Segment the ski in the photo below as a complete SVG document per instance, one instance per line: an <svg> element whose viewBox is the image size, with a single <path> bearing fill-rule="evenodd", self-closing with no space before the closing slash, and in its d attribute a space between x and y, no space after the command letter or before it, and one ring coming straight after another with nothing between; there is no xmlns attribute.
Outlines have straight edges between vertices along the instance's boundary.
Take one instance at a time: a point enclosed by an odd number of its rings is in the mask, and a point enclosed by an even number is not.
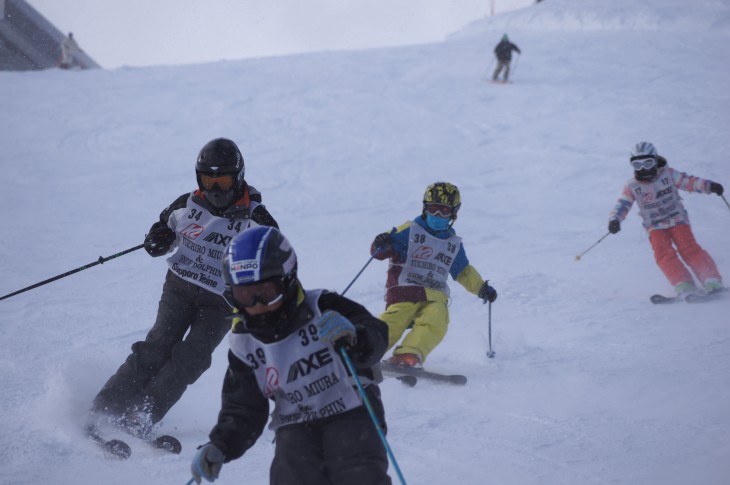
<svg viewBox="0 0 730 485"><path fill-rule="evenodd" d="M686 302L691 303L699 303L709 301L724 296L728 290L728 288L721 288L710 292L704 293L697 293L689 294L685 299Z"/></svg>
<svg viewBox="0 0 730 485"><path fill-rule="evenodd" d="M409 375L396 375L392 377L394 377L399 381L405 385L409 387L413 387L417 384L418 380L419 379L415 376Z"/></svg>
<svg viewBox="0 0 730 485"><path fill-rule="evenodd" d="M417 379L422 379L459 385L465 385L467 381L467 377L465 375L457 374L446 374L433 372L423 369L396 365L385 362L381 362L380 366L382 371L386 375L397 376L411 376Z"/></svg>
<svg viewBox="0 0 730 485"><path fill-rule="evenodd" d="M153 438L143 439L144 442L157 449L163 450L173 454L180 454L182 450L182 445L178 439L170 435L160 435Z"/></svg>
<svg viewBox="0 0 730 485"><path fill-rule="evenodd" d="M87 433L90 439L102 448L105 452L113 457L123 459L128 459L132 451L130 446L123 440L115 439L108 440L104 438L98 428L94 425L87 425ZM156 449L159 449L174 454L180 454L182 450L182 445L178 439L170 435L162 435L150 437L140 437L132 434L134 437L139 439L146 444Z"/></svg>
<svg viewBox="0 0 730 485"><path fill-rule="evenodd" d="M125 460L131 456L131 447L125 442L121 440L115 439L108 440L103 437L94 425L89 425L86 430L87 434L91 441L98 445L103 451L109 457Z"/></svg>
<svg viewBox="0 0 730 485"><path fill-rule="evenodd" d="M684 301L678 296L673 297L669 297L659 294L655 294L650 297L650 301L655 304L661 304L674 303Z"/></svg>
<svg viewBox="0 0 730 485"><path fill-rule="evenodd" d="M669 297L663 295L657 294L651 296L650 301L655 304L662 304L682 302L693 303L699 303L713 300L726 294L729 288L722 288L706 293L691 293L683 297L679 296Z"/></svg>

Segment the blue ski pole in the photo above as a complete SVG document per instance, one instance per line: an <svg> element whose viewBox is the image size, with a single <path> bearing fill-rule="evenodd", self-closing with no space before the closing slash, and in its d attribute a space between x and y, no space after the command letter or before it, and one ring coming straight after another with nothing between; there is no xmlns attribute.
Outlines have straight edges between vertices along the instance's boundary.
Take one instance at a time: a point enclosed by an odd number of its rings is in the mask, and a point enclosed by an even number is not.
<svg viewBox="0 0 730 485"><path fill-rule="evenodd" d="M397 474L401 484L406 485L406 483L395 457L383 432L370 402L365 392L355 368L344 346L340 348L340 352L356 384L359 393L382 442Z"/></svg>
<svg viewBox="0 0 730 485"><path fill-rule="evenodd" d="M368 412L370 417L391 461L402 485L407 485L402 474L396 459L382 430L371 404L367 396L354 366L349 355L344 346L340 346L339 350L351 375L352 375L359 393ZM343 296L362 273L369 264L375 258L372 255L367 262L341 294Z"/></svg>

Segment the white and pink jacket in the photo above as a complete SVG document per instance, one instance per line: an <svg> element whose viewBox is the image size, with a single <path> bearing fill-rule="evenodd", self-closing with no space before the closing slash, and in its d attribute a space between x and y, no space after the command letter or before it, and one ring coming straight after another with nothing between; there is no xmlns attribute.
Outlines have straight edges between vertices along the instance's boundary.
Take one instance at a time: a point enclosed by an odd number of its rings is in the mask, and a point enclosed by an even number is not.
<svg viewBox="0 0 730 485"><path fill-rule="evenodd" d="M679 224L689 224L689 217L682 203L678 190L709 194L711 181L684 173L667 166L660 169L655 179L651 182L640 182L632 178L627 183L615 206L609 215L609 219L615 219L624 220L635 201L639 204L639 213L643 220L643 225L648 232L657 229L667 229Z"/></svg>

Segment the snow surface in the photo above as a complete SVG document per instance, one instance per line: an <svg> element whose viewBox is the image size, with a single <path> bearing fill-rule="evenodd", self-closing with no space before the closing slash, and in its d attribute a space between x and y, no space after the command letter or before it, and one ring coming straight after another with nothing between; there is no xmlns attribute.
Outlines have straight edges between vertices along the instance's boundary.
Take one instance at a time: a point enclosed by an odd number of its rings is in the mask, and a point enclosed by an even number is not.
<svg viewBox="0 0 730 485"><path fill-rule="evenodd" d="M308 288L344 289L367 260L373 236L418 214L424 187L435 180L450 180L461 188L463 204L456 226L472 262L500 293L492 314L494 359L487 359L487 307L454 283L450 332L426 363L432 370L467 373L470 383L462 388L423 382L411 389L390 378L382 384L391 447L409 484L725 484L730 482L730 299L697 305L653 306L647 299L653 292L672 293L657 266L634 208L619 234L605 239L578 262L574 258L606 233L607 215L631 173L627 154L635 141L651 140L676 168L730 185L730 102L727 55L730 1L628 0L546 0L538 5L473 24L447 42L401 48L322 53L188 66L66 72L0 73L0 153L5 199L1 295L137 245L165 205L194 187L194 159L201 146L214 137L229 136L239 143L247 163L247 179L263 192L265 202L299 253L301 281ZM167 415L160 428L179 437L185 449L180 456L165 455L130 439L134 453L128 462L107 461L78 428L94 395L153 323L167 265L139 251L0 302L0 484L185 484L190 477L189 462L216 419L227 345L220 345L211 368ZM685 194L697 240L713 255L721 271L730 275L730 210L716 195ZM269 431L243 458L224 466L218 483L266 484L273 448ZM485 83L494 45L505 29L521 49L511 86ZM372 262L347 294L378 314L382 309L386 263Z"/></svg>

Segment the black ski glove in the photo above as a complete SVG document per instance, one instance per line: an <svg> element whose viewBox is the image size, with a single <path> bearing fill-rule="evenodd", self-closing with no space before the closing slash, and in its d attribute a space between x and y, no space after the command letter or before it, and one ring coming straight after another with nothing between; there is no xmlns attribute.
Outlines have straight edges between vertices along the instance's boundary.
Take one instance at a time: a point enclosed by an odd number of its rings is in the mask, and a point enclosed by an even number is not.
<svg viewBox="0 0 730 485"><path fill-rule="evenodd" d="M165 226L153 227L145 238L144 245L145 250L153 257L157 257L166 254L176 239L176 233L166 225Z"/></svg>
<svg viewBox="0 0 730 485"><path fill-rule="evenodd" d="M710 192L721 196L724 192L724 187L720 184L715 182L711 182L710 185Z"/></svg>
<svg viewBox="0 0 730 485"><path fill-rule="evenodd" d="M353 358L354 359L359 362L366 362L370 360L375 350L367 335L367 331L360 325L356 325L356 330L357 336L355 344L350 347L350 352Z"/></svg>
<svg viewBox="0 0 730 485"><path fill-rule="evenodd" d="M380 251L387 249L391 244L391 237L390 233L386 232L376 236L374 242L375 247Z"/></svg>
<svg viewBox="0 0 730 485"><path fill-rule="evenodd" d="M608 230L611 234L615 234L619 232L620 230L620 221L617 219L611 219L609 222L608 226Z"/></svg>
<svg viewBox="0 0 730 485"><path fill-rule="evenodd" d="M479 291L478 296L486 302L493 303L497 298L497 291L486 282L482 286Z"/></svg>

